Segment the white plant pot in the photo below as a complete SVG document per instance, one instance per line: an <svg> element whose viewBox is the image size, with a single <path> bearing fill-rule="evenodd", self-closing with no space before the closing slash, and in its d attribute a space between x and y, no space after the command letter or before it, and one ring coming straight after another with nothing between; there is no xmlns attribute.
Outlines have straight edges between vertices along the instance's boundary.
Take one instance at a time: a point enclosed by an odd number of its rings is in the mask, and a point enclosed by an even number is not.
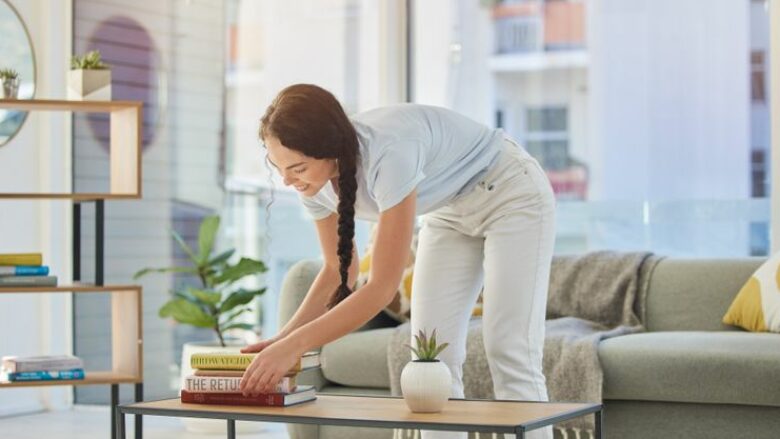
<svg viewBox="0 0 780 439"><path fill-rule="evenodd" d="M417 413L433 413L440 412L451 394L452 377L448 367L442 361L422 361L417 360L407 363L402 372L400 381L402 393L405 401L411 411Z"/></svg>
<svg viewBox="0 0 780 439"><path fill-rule="evenodd" d="M69 100L111 100L111 71L107 69L99 70L71 70L67 72L67 95Z"/></svg>
<svg viewBox="0 0 780 439"><path fill-rule="evenodd" d="M20 82L19 77L11 79L7 78L0 80L1 87L0 88L0 98L7 99L17 99Z"/></svg>
<svg viewBox="0 0 780 439"><path fill-rule="evenodd" d="M183 344L180 383L180 388L183 388L185 377L193 374L194 372L190 365L190 358L192 354L197 353L222 352L227 353L240 353L240 349L247 345L240 341L225 341L228 346L223 347L217 342L191 342ZM186 430L193 433L216 434L224 434L226 430L226 422L222 420L203 419L195 418L181 418ZM266 424L258 422L236 421L236 433L255 433L265 431L267 428Z"/></svg>

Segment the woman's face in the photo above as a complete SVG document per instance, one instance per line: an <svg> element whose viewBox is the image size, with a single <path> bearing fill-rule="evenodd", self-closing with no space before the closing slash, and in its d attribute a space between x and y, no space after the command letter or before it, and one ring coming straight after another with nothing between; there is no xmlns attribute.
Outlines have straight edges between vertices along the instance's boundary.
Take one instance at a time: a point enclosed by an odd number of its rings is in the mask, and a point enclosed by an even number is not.
<svg viewBox="0 0 780 439"><path fill-rule="evenodd" d="M311 197L320 191L325 184L338 175L336 159L317 159L309 157L298 151L285 147L278 138L268 135L265 140L267 151L267 159L270 163L281 175L286 186L292 186L304 196Z"/></svg>

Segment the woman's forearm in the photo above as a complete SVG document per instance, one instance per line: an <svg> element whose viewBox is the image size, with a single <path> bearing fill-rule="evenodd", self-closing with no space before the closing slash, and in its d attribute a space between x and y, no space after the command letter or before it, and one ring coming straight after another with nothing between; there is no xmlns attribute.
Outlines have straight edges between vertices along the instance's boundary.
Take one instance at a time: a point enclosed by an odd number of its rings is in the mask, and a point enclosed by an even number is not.
<svg viewBox="0 0 780 439"><path fill-rule="evenodd" d="M318 348L351 332L365 324L385 307L392 299L396 289L370 282L357 290L336 306L322 315L290 332L288 336L293 342L297 344L300 351L304 352Z"/></svg>
<svg viewBox="0 0 780 439"><path fill-rule="evenodd" d="M301 304L291 318L278 333L277 337L285 337L301 326L323 315L327 310L327 304L330 297L339 285L340 281L338 272L325 266L324 265L315 278L315 279Z"/></svg>

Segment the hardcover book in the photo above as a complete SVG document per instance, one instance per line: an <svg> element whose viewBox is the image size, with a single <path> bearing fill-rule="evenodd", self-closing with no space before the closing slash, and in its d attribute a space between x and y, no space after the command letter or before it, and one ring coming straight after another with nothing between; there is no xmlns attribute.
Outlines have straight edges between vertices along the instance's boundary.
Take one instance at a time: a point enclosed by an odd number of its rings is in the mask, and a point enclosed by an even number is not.
<svg viewBox="0 0 780 439"><path fill-rule="evenodd" d="M0 265L8 266L21 265L42 265L42 253L0 253Z"/></svg>
<svg viewBox="0 0 780 439"><path fill-rule="evenodd" d="M245 370L250 364L256 355L255 353L247 354L202 353L191 355L191 366L193 369L212 370ZM289 370L292 372L297 372L311 368L316 367L320 365L318 352L310 352L303 355L295 365Z"/></svg>
<svg viewBox="0 0 780 439"><path fill-rule="evenodd" d="M28 372L17 372L9 373L5 372L0 375L4 381L18 382L21 381L41 381L64 380L79 380L84 379L85 373L83 369L73 369L69 370L34 371Z"/></svg>
<svg viewBox="0 0 780 439"><path fill-rule="evenodd" d="M192 375L185 378L183 390L190 392L219 393L241 393L240 384L242 377L198 376ZM275 393L290 393L296 389L295 377L285 377L280 382L275 389Z"/></svg>
<svg viewBox="0 0 780 439"><path fill-rule="evenodd" d="M181 391L181 403L205 404L226 405L257 406L289 406L309 401L316 400L316 389L312 386L299 386L293 393L276 393L262 394L255 396L245 396L240 393L214 393Z"/></svg>
<svg viewBox="0 0 780 439"><path fill-rule="evenodd" d="M78 357L67 355L49 355L45 356L29 356L25 357L15 356L2 356L2 369L6 372L10 373L42 371L55 371L77 369L83 368L83 361Z"/></svg>
<svg viewBox="0 0 780 439"><path fill-rule="evenodd" d="M49 274L49 266L34 266L26 265L4 266L0 265L0 276L45 276Z"/></svg>
<svg viewBox="0 0 780 439"><path fill-rule="evenodd" d="M57 276L0 276L0 287L23 287L46 286L57 286Z"/></svg>

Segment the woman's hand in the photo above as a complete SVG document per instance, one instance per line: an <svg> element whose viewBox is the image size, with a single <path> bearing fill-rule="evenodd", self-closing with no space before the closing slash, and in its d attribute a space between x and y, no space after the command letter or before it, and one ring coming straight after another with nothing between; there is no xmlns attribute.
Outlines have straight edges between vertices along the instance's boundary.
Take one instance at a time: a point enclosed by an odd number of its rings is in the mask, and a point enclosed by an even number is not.
<svg viewBox="0 0 780 439"><path fill-rule="evenodd" d="M240 353L256 353L260 352L280 339L280 334L275 336L267 339L262 340L258 342L247 346L241 349Z"/></svg>
<svg viewBox="0 0 780 439"><path fill-rule="evenodd" d="M288 372L298 361L303 353L289 338L284 338L263 346L243 375L240 385L240 389L245 396L266 393L273 393L277 385ZM264 343L260 341L257 345ZM251 345L248 349L256 345Z"/></svg>

